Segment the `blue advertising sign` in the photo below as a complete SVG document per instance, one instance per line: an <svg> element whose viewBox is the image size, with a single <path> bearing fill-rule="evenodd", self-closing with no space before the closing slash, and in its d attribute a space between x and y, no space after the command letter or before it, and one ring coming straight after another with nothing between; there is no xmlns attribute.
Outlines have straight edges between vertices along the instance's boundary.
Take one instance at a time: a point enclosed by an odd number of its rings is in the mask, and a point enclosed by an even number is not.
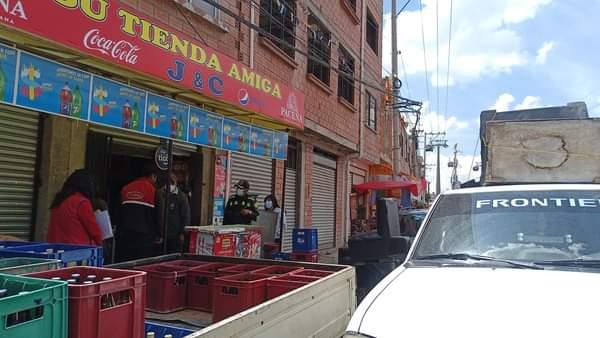
<svg viewBox="0 0 600 338"><path fill-rule="evenodd" d="M260 128L256 127L251 127L250 146L250 153L256 155L268 157L272 157L273 141L273 131Z"/></svg>
<svg viewBox="0 0 600 338"><path fill-rule="evenodd" d="M247 153L249 150L249 146L250 126L244 124L237 121L225 118L223 122L223 149L239 152L243 152Z"/></svg>
<svg viewBox="0 0 600 338"><path fill-rule="evenodd" d="M19 77L16 104L22 106L54 114L58 114L83 119L88 119L90 84L91 74L34 56L27 53L21 52L20 68L18 72Z"/></svg>
<svg viewBox="0 0 600 338"><path fill-rule="evenodd" d="M16 72L17 54L17 50L0 45L0 101L9 103L13 103L14 92L15 76Z"/></svg>
<svg viewBox="0 0 600 338"><path fill-rule="evenodd" d="M222 141L222 136L223 118L220 116L211 114L199 108L191 107L190 112L190 119L189 142L220 148Z"/></svg>
<svg viewBox="0 0 600 338"><path fill-rule="evenodd" d="M92 99L90 121L117 127L139 131L143 131L144 123L143 125L145 109L146 92L138 89L109 80L95 76L93 80L92 89Z"/></svg>
<svg viewBox="0 0 600 338"><path fill-rule="evenodd" d="M148 94L146 113L146 124L145 129L146 133L158 136L187 141L187 134L189 118L189 105L184 104L170 99L152 94Z"/></svg>
<svg viewBox="0 0 600 338"><path fill-rule="evenodd" d="M283 160L287 159L288 138L288 134L283 132L274 132L274 140L273 153L272 157Z"/></svg>

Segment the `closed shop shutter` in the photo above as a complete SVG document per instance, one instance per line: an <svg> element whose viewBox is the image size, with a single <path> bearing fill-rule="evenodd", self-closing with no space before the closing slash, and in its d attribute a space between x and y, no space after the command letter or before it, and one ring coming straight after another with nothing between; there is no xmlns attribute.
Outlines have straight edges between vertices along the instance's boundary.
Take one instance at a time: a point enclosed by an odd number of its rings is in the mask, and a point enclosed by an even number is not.
<svg viewBox="0 0 600 338"><path fill-rule="evenodd" d="M287 224L288 225L287 230L284 234L282 249L283 252L291 252L292 248L292 238L293 228L297 227L297 221L298 217L297 212L297 173L296 169L287 168L286 171L285 199L285 203L284 207L286 216Z"/></svg>
<svg viewBox="0 0 600 338"><path fill-rule="evenodd" d="M239 180L243 179L248 181L250 185L250 195L257 195L257 208L263 209L263 201L266 196L272 194L272 181L273 167L271 159L251 156L237 153L232 153L231 170L231 186L235 185ZM235 193L234 189L231 194Z"/></svg>
<svg viewBox="0 0 600 338"><path fill-rule="evenodd" d="M31 229L35 187L35 174L37 159L38 133L39 117L38 113L23 111L18 112L2 110L0 114L0 234L17 236L25 239L29 238Z"/></svg>
<svg viewBox="0 0 600 338"><path fill-rule="evenodd" d="M319 245L319 249L326 249L333 248L335 244L336 184L336 161L315 152L312 179L312 227L318 229Z"/></svg>

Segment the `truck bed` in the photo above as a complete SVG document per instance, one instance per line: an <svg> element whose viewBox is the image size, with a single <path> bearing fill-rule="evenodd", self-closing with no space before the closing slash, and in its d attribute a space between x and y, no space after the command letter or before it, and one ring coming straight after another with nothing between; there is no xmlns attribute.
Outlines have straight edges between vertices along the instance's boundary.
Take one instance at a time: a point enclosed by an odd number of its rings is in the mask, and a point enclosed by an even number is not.
<svg viewBox="0 0 600 338"><path fill-rule="evenodd" d="M116 264L109 267L125 269L177 259L191 259L218 262L299 266L309 269L329 270L335 273L323 279L295 290L216 323L212 323L212 317L210 313L188 310L167 314L146 313L146 319L195 330L188 338L209 337L278 337L341 337L356 307L356 283L354 267L347 266L283 261L262 260L225 257L186 255L168 255L135 261Z"/></svg>

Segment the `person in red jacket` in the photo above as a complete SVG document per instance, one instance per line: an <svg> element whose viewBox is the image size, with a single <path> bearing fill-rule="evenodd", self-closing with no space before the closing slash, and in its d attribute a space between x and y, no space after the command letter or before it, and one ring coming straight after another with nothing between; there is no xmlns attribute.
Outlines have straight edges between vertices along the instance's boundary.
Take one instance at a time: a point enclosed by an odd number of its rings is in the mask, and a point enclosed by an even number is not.
<svg viewBox="0 0 600 338"><path fill-rule="evenodd" d="M50 222L48 232L48 242L53 243L58 243L101 246L103 242L103 237L95 216L92 205L92 201L95 194L95 188L93 179L85 170L80 169L72 173L65 182L62 188L56 195L50 207L51 211Z"/></svg>

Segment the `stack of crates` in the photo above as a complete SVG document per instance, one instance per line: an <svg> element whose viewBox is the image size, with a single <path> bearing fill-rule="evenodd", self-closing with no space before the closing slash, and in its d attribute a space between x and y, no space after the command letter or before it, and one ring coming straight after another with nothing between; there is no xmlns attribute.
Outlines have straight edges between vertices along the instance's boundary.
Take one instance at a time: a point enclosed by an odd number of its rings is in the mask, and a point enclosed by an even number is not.
<svg viewBox="0 0 600 338"><path fill-rule="evenodd" d="M23 257L49 259L61 260L61 267L80 266L103 266L103 251L102 247L64 244L38 243L36 244L28 243L25 245L5 245L5 247L0 249L0 258L8 258Z"/></svg>
<svg viewBox="0 0 600 338"><path fill-rule="evenodd" d="M296 261L318 263L318 234L317 229L294 229L292 239L292 253L290 256L291 260Z"/></svg>
<svg viewBox="0 0 600 338"><path fill-rule="evenodd" d="M0 273L17 275L21 275L31 273L58 269L62 261L51 259L32 258L22 257L17 257L15 258L0 258Z"/></svg>
<svg viewBox="0 0 600 338"><path fill-rule="evenodd" d="M143 337L144 333L146 290L146 272L121 270L93 267L71 267L61 269L31 274L27 276L38 278L44 278L46 283L63 283L68 286L68 327L69 337L86 338L124 338ZM39 337L36 335L18 337Z"/></svg>

